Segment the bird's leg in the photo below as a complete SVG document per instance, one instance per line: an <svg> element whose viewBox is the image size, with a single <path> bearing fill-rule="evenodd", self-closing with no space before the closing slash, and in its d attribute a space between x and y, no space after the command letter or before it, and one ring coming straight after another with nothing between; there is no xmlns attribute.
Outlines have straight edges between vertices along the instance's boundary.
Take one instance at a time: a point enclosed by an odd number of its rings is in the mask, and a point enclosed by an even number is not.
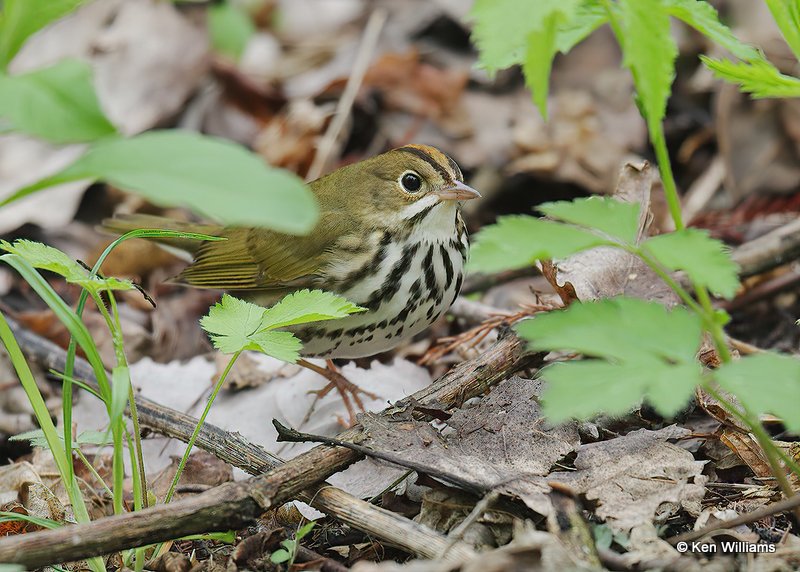
<svg viewBox="0 0 800 572"><path fill-rule="evenodd" d="M356 423L356 413L352 401L360 411L364 411L365 407L360 396L362 394L372 399L377 399L378 396L361 388L355 384L351 382L342 374L331 360L326 360L328 367L322 367L314 364L303 359L299 359L296 364L311 370L326 378L329 382L324 388L309 392L316 394L317 398L321 398L328 394L332 389L337 389L348 412L350 427Z"/></svg>

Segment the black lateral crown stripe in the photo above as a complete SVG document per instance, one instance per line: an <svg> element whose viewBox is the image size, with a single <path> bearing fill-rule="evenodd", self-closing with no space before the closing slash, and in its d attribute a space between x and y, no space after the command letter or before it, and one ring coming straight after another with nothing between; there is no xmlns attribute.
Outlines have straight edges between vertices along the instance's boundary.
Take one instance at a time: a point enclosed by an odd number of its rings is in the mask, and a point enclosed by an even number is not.
<svg viewBox="0 0 800 572"><path fill-rule="evenodd" d="M442 176L445 181L450 182L452 181L453 175L450 173L430 155L424 151L415 147L406 146L398 149L400 150L412 154L426 161Z"/></svg>

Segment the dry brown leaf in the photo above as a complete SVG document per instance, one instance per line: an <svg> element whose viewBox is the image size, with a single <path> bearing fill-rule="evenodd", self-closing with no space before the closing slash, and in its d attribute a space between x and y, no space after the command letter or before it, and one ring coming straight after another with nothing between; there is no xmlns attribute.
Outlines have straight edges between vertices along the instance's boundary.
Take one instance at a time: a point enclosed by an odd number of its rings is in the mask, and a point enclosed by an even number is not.
<svg viewBox="0 0 800 572"><path fill-rule="evenodd" d="M579 441L577 424L573 422L554 426L547 424L542 416L538 399L544 382L514 377L498 386L475 407L465 410L456 410L448 423L447 433L440 433L427 423L408 421L388 422L379 416L365 415L362 422L368 437L366 444L373 449L391 452L406 460L414 461L441 473L468 480L475 490L498 490L507 494L521 496L530 507L543 514L549 513L549 502L545 494L549 489L544 478L556 462L577 448Z"/></svg>
<svg viewBox="0 0 800 572"><path fill-rule="evenodd" d="M555 570L566 570L579 572L598 569L586 567L579 555L570 552L559 540L556 536L546 532L533 530L531 526L520 526L512 542L498 549L481 553L465 561L457 562L450 560L414 560L404 564L388 561L377 563L361 561L353 565L352 572L545 572Z"/></svg>
<svg viewBox="0 0 800 572"><path fill-rule="evenodd" d="M596 514L615 530L626 531L640 525L663 521L683 506L699 512L699 504L705 493L704 485L707 479L702 473L704 462L695 460L691 453L666 441L688 435L689 431L674 425L657 431L641 429L611 440L583 445L579 450L575 462L576 472L551 475L558 481L598 503Z"/></svg>
<svg viewBox="0 0 800 572"><path fill-rule="evenodd" d="M751 434L729 429L723 429L719 440L732 450L754 473L759 478L768 479L770 483L774 483L773 473L763 451L755 439ZM772 441L775 445L796 461L800 460L800 445L794 442ZM794 490L800 490L800 477L790 470L786 470L786 475Z"/></svg>
<svg viewBox="0 0 800 572"><path fill-rule="evenodd" d="M232 467L211 454L201 450L196 450L190 455L180 479L178 486L193 485L202 485L210 488L233 480L233 474ZM164 498L176 473L180 459L173 456L172 463L157 474L148 478L148 485L159 498Z"/></svg>
<svg viewBox="0 0 800 572"><path fill-rule="evenodd" d="M578 253L558 262L558 282L572 284L579 299L584 301L623 295L657 301L669 306L679 303L678 297L641 259L618 248L606 247L598 247ZM640 204L639 234L640 238L646 235L649 217L650 195L653 182L653 169L647 162L626 162L620 170L618 182L614 196L622 201Z"/></svg>

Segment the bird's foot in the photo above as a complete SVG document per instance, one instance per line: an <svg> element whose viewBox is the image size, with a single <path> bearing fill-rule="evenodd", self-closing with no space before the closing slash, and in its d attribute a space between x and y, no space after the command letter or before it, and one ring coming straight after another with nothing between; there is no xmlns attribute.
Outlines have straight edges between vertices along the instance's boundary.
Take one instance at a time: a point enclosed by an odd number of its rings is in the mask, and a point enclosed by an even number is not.
<svg viewBox="0 0 800 572"><path fill-rule="evenodd" d="M327 368L321 367L301 359L297 364L312 370L326 378L330 382L321 389L308 392L316 395L317 399L323 398L334 389L340 394L348 414L348 420L340 419L340 423L346 427L351 427L357 423L356 415L357 411L364 411L365 407L361 397L362 395L371 399L378 399L377 395L361 388L347 379L338 369L331 360L327 360Z"/></svg>

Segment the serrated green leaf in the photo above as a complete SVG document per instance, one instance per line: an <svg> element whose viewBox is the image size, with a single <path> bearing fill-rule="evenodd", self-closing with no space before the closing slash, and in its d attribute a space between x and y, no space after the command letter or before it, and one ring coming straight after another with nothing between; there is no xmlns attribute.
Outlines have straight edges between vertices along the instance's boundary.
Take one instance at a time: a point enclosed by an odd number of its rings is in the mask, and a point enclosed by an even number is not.
<svg viewBox="0 0 800 572"><path fill-rule="evenodd" d="M497 224L485 227L476 235L470 254L470 269L474 271L491 272L520 268L532 265L536 260L564 258L577 252L598 246L611 245L610 241L592 233L572 226L524 215L514 215L499 218Z"/></svg>
<svg viewBox="0 0 800 572"><path fill-rule="evenodd" d="M201 326L209 335L215 347L224 353L233 353L245 350L259 351L287 362L296 362L303 344L292 333L285 331L275 331L276 328L316 321L340 318L361 309L341 297L321 291L312 291L304 290L287 296L271 308L267 309L226 294L219 303L212 307L207 315L201 319Z"/></svg>
<svg viewBox="0 0 800 572"><path fill-rule="evenodd" d="M10 436L7 440L12 441L28 441L32 447L37 447L45 449L49 449L49 444L43 430L41 429L37 429ZM63 443L63 437L59 436Z"/></svg>
<svg viewBox="0 0 800 572"><path fill-rule="evenodd" d="M530 5L526 0L476 0L469 15L475 22L472 32L472 40L478 48L480 64L488 70L493 71L506 68L516 64L522 60L526 52L528 37L532 31L536 29L536 24L525 12Z"/></svg>
<svg viewBox="0 0 800 572"><path fill-rule="evenodd" d="M723 388L733 393L752 410L758 413L769 413L779 416L791 432L800 431L800 374L800 362L795 358L771 352L766 352L744 357L740 359L723 365L715 371L714 376Z"/></svg>
<svg viewBox="0 0 800 572"><path fill-rule="evenodd" d="M516 327L520 335L530 341L530 347L541 350L578 352L597 359L560 363L543 369L542 376L550 383L543 399L546 413L553 418L585 417L602 412L613 414L625 411L645 397L663 415L672 415L684 405L701 378L702 369L694 358L701 341L702 325L699 317L680 307L669 311L659 304L631 298L618 298L593 302L573 304L567 310L547 313L521 323Z"/></svg>
<svg viewBox="0 0 800 572"><path fill-rule="evenodd" d="M250 336L250 343L246 349L255 350L259 351L265 354L290 363L295 363L300 357L299 353L302 348L302 342L291 333L286 331L262 330Z"/></svg>
<svg viewBox="0 0 800 572"><path fill-rule="evenodd" d="M317 290L311 290L305 289L288 295L266 311L262 318L261 329L269 330L304 323L342 318L350 314L366 310L333 293Z"/></svg>
<svg viewBox="0 0 800 572"><path fill-rule="evenodd" d="M732 298L739 285L737 266L729 255L725 246L721 241L711 238L706 231L690 228L650 238L641 246L663 265L671 270L684 270L695 285L705 286L714 293L725 298Z"/></svg>
<svg viewBox="0 0 800 572"><path fill-rule="evenodd" d="M716 9L706 1L690 0L662 0L669 14L678 18L704 35L714 43L726 49L735 57L745 60L755 59L760 57L758 50L738 39L728 27L721 22Z"/></svg>
<svg viewBox="0 0 800 572"><path fill-rule="evenodd" d="M540 28L531 32L528 38L528 45L525 58L523 62L523 71L527 87L531 90L533 99L542 117L546 120L548 116L547 111L547 102L549 91L549 78L556 51L555 43L557 26L559 21L559 14L553 13L545 18Z"/></svg>
<svg viewBox="0 0 800 572"><path fill-rule="evenodd" d="M666 107L675 73L674 64L678 51L670 30L670 20L667 10L660 2L653 0L619 0L620 14L624 36L620 41L624 41L624 64L631 69L641 109L647 121L651 133L656 132L666 112Z"/></svg>
<svg viewBox="0 0 800 572"><path fill-rule="evenodd" d="M12 244L4 240L0 241L0 247L3 251L17 255L24 259L33 267L53 272L60 275L69 281L88 279L89 272L63 252L53 247L37 242L24 239L18 239Z"/></svg>
<svg viewBox="0 0 800 572"><path fill-rule="evenodd" d="M0 250L15 254L25 259L33 267L54 272L65 278L67 282L79 285L91 292L97 292L107 290L128 290L135 289L131 281L114 278L108 278L90 277L90 272L61 251L53 247L41 243L23 239L19 239L12 244L5 241L0 241Z"/></svg>
<svg viewBox="0 0 800 572"><path fill-rule="evenodd" d="M214 346L223 353L233 353L247 349L250 344L249 337L255 334L260 327L265 308L225 294L219 302L210 308L209 313L200 320L201 327L208 333Z"/></svg>
<svg viewBox="0 0 800 572"><path fill-rule="evenodd" d="M564 20L570 19L578 5L578 0L539 0L535 3L524 0L477 0L469 14L475 21L472 34L473 39L480 51L479 61L482 66L491 71L502 69L522 62L528 52L528 44L532 33L543 30L547 19L554 14L561 14Z"/></svg>
<svg viewBox="0 0 800 572"><path fill-rule="evenodd" d="M5 204L43 188L68 181L101 179L129 191L137 192L157 204L188 206L208 217L230 225L263 226L291 234L301 234L311 231L318 218L319 209L312 193L299 177L284 170L268 167L261 158L232 142L179 130L150 131L128 139L110 139L96 142L87 153L60 173L20 190L1 204Z"/></svg>
<svg viewBox="0 0 800 572"><path fill-rule="evenodd" d="M679 411L689 400L696 385L702 381L700 365L671 365L661 362L625 363L612 363L601 360L588 360L576 362L557 363L542 370L542 376L549 384L542 398L545 415L555 422L573 418L587 418L600 413L611 415L621 414L636 406L645 398L660 414L669 417Z"/></svg>
<svg viewBox="0 0 800 572"><path fill-rule="evenodd" d="M617 360L621 362L636 362L646 359L675 363L694 363L702 329L700 320L696 315L681 307L669 311L660 304L633 298L620 297L612 299L572 304L567 310L550 312L520 323L517 328L521 336L531 341L531 347L538 350L566 350L600 358Z"/></svg>
<svg viewBox="0 0 800 572"><path fill-rule="evenodd" d="M765 0L785 40L792 50L796 58L800 61L800 0Z"/></svg>
<svg viewBox="0 0 800 572"><path fill-rule="evenodd" d="M85 431L80 433L72 443L72 447L76 449L82 444L95 445L108 445L113 442L109 440L107 432L93 431ZM9 441L29 441L31 446L50 449L44 432L40 429L25 432L9 437ZM59 439L63 445L63 435L58 435Z"/></svg>
<svg viewBox="0 0 800 572"><path fill-rule="evenodd" d="M4 70L25 42L27 38L48 24L64 16L81 4L85 0L5 0L2 4L3 11L0 20L0 70Z"/></svg>
<svg viewBox="0 0 800 572"><path fill-rule="evenodd" d="M572 17L564 20L559 27L556 39L556 49L560 52L566 54L576 45L598 28L607 22L607 13L599 0L583 0Z"/></svg>
<svg viewBox="0 0 800 572"><path fill-rule="evenodd" d="M212 44L217 52L224 54L238 60L243 52L249 40L255 32L255 26L251 18L243 10L229 2L226 2L210 6L207 11L209 32Z"/></svg>
<svg viewBox="0 0 800 572"><path fill-rule="evenodd" d="M96 96L88 64L75 60L63 60L52 66L24 74L9 76L0 74L0 117L9 122L11 129L35 136L56 143L92 141L116 133L116 129L104 115Z"/></svg>
<svg viewBox="0 0 800 572"><path fill-rule="evenodd" d="M762 58L745 62L733 62L729 60L716 59L700 56L704 65L713 71L716 77L729 82L738 84L743 92L750 93L755 98L779 98L800 97L800 79L780 73L776 67L766 60Z"/></svg>
<svg viewBox="0 0 800 572"><path fill-rule="evenodd" d="M587 198L545 203L536 208L550 217L589 229L596 229L627 244L635 244L638 236L640 204L622 202L610 197L603 197L595 196Z"/></svg>

